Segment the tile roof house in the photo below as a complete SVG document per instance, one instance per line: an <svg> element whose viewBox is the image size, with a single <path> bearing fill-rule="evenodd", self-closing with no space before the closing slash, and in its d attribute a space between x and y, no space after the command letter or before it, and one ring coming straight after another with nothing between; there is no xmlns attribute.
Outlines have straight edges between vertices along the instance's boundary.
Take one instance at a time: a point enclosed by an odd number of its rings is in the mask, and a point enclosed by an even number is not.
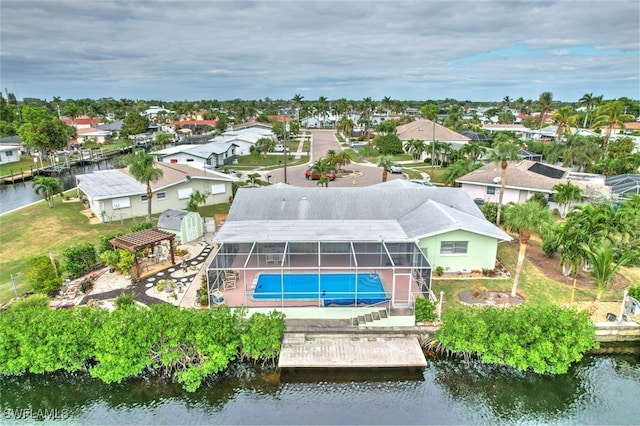
<svg viewBox="0 0 640 426"><path fill-rule="evenodd" d="M118 220L122 218L141 217L147 214L147 202L146 185L139 182L130 174L129 169L100 170L87 174L76 176L78 189L84 193L93 214L104 222ZM193 192L197 190L206 195L206 205L228 202L232 192L232 183L239 179L226 174L193 167L183 164L154 163L154 167L161 169L164 173L159 180L151 184L153 194L152 207L152 214L160 213L169 208L185 208Z"/></svg>
<svg viewBox="0 0 640 426"><path fill-rule="evenodd" d="M607 197L611 195L611 189L604 184L604 176L600 175L573 172L570 169L529 160L522 160L509 162L506 172L505 187L505 192L503 196L503 203L523 203L533 196L537 191L548 195L550 208L560 207L553 202L553 188L556 184L569 182L581 188L585 198ZM494 163L490 163L457 179L456 182L475 200L486 202L498 202L501 187L500 172L500 166Z"/></svg>
<svg viewBox="0 0 640 426"><path fill-rule="evenodd" d="M447 128L430 120L424 119L420 119L397 127L397 135L401 141L405 142L409 140L414 139L425 141L429 145L431 141L436 140L436 141L450 143L454 149L459 149L470 141L470 138Z"/></svg>

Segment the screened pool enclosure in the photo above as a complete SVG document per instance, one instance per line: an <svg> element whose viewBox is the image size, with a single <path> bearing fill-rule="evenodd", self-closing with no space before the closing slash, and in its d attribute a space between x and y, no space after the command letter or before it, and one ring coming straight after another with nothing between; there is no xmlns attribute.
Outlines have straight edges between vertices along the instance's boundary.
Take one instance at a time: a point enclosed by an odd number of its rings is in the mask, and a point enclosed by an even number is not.
<svg viewBox="0 0 640 426"><path fill-rule="evenodd" d="M419 247L413 241L389 242L385 241L319 242L255 242L222 242L207 270L207 287L210 304L224 303L231 306L264 307L293 307L372 306L383 305L390 308L403 308L412 307L416 297L429 297L431 284L431 266Z"/></svg>

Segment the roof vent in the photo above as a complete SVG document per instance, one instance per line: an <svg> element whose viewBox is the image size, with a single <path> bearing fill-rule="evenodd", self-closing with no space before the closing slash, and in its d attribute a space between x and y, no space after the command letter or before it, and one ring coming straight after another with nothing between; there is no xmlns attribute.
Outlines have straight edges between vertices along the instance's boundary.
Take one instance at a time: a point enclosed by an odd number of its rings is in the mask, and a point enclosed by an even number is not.
<svg viewBox="0 0 640 426"><path fill-rule="evenodd" d="M501 181L501 177L494 177L493 180L494 183L500 183Z"/></svg>

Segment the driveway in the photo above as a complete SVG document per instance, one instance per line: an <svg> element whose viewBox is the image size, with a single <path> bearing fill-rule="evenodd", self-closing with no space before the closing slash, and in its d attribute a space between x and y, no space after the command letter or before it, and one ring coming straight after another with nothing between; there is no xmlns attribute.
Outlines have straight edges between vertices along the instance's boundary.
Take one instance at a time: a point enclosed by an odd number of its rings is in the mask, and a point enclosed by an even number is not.
<svg viewBox="0 0 640 426"><path fill-rule="evenodd" d="M329 183L329 187L351 187L356 186L361 187L381 183L383 170L372 163L357 163L353 162L343 168L347 172L343 177L343 173L333 181ZM338 152L342 151L342 147L335 137L335 130L331 129L311 130L311 162L321 158L325 157L328 150L332 149ZM299 187L312 187L317 186L318 181L311 181L305 178L305 173L307 169L307 164L290 167L287 167L287 183ZM271 172L272 177L271 182L275 183L284 182L284 169L279 169ZM386 180L403 179L403 174L389 174Z"/></svg>

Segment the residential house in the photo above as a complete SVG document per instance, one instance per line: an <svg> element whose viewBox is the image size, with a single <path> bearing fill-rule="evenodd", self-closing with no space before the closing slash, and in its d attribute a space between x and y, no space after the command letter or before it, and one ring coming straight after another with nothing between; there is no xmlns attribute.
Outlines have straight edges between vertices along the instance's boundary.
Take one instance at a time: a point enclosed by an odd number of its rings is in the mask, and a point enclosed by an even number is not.
<svg viewBox="0 0 640 426"><path fill-rule="evenodd" d="M569 182L581 188L584 198L594 199L611 196L611 189L605 185L605 178L601 175L574 172L567 168L560 167L529 160L510 161L506 170L505 189L503 196L503 203L524 203L537 192L545 194L549 201L550 208L560 207L553 202L553 188L556 184ZM495 163L490 163L455 180L474 200L485 202L498 202L501 188L501 167Z"/></svg>
<svg viewBox="0 0 640 426"><path fill-rule="evenodd" d="M14 145L2 144L0 147L0 164L5 164L12 163L20 161L21 153L20 155L21 149L20 145Z"/></svg>
<svg viewBox="0 0 640 426"><path fill-rule="evenodd" d="M103 144L108 141L112 134L112 132L107 130L103 130L98 128L88 127L83 128L76 129L76 135L77 135L75 143L72 140L72 144L81 145L85 143L92 143Z"/></svg>
<svg viewBox="0 0 640 426"><path fill-rule="evenodd" d="M238 145L232 142L220 141L216 141L212 138L213 142L199 145L179 145L167 148L153 153L158 162L169 163L189 164L194 167L203 168L215 168L231 164L235 161Z"/></svg>
<svg viewBox="0 0 640 426"><path fill-rule="evenodd" d="M86 174L76 176L78 189L85 195L92 213L104 222L108 222L128 218L146 216L148 204L147 200L146 185L139 182L129 172L128 168L123 169L101 170ZM206 205L228 202L232 194L232 183L239 179L226 174L194 167L184 164L154 163L154 167L159 168L164 173L158 181L151 184L152 192L152 214L158 214L170 208L177 209L185 209L191 194L196 190L206 195Z"/></svg>
<svg viewBox="0 0 640 426"><path fill-rule="evenodd" d="M432 188L416 185L399 187L390 183L361 188L341 188L295 187L283 184L259 188L239 188L228 216L213 240L221 246L207 271L209 290L224 290L223 282L229 278L229 271L233 271L233 287L223 294L228 304L254 307L316 307L334 304L361 304L359 296L343 299L335 295L328 301L321 287L326 275L347 273L362 276L380 278L387 297L374 303L389 303L391 308L411 307L416 297L430 297L431 269L440 266L445 273L456 274L495 268L498 242L511 240L510 236L486 220L472 199L461 188ZM262 274L272 274L276 280L288 280L291 273L310 274L317 288L305 297L282 297L283 287L265 301L254 297L260 289L259 279Z"/></svg>

